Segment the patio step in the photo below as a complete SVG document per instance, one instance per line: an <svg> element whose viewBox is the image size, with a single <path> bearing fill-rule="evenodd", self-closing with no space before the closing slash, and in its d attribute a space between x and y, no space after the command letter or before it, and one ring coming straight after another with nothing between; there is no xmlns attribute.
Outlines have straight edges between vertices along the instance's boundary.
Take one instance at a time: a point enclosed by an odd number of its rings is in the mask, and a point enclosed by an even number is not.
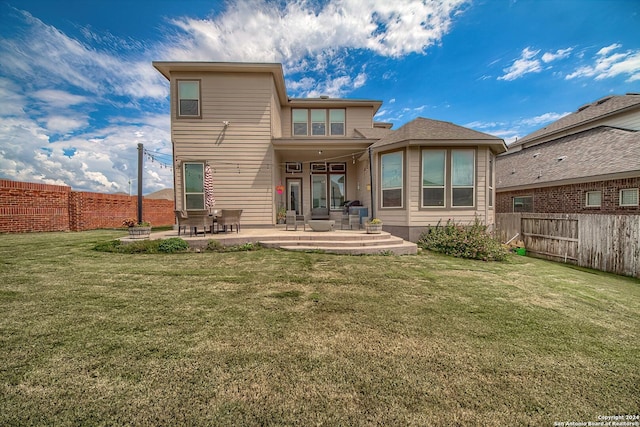
<svg viewBox="0 0 640 427"><path fill-rule="evenodd" d="M299 251L319 251L338 254L369 254L392 253L398 255L417 254L417 245L387 233L375 234L364 234L326 235L323 233L306 233L298 236L285 236L287 237L261 239L260 242L263 246L271 248L279 248L284 250Z"/></svg>

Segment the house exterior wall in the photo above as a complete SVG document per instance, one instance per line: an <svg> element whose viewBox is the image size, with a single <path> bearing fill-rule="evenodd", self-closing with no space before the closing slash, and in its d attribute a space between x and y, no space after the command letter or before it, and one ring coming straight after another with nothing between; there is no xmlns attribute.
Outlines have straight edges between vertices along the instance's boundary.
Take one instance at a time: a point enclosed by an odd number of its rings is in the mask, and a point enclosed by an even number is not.
<svg viewBox="0 0 640 427"><path fill-rule="evenodd" d="M619 195L621 189L640 187L640 176L637 177L563 185L508 191L501 191L497 192L496 208L498 213L513 213L513 197L533 196L533 213L572 213L595 214L640 214L640 206L619 206ZM590 191L602 191L602 201L600 207L586 207L586 193Z"/></svg>
<svg viewBox="0 0 640 427"><path fill-rule="evenodd" d="M455 148L470 148L475 150L475 206L468 208L428 208L422 207L422 149L427 148L436 148L449 149L453 147L443 146L409 146L401 149L404 154L404 206L400 208L381 208L381 190L379 166L379 155L399 150L377 153L375 167L376 187L376 217L380 218L384 224L383 229L411 241L416 242L426 227L445 223L450 220L458 224L472 224L476 219L493 229L495 222L495 208L487 206L487 201L489 162L491 152L489 148L473 146L465 147L456 146ZM450 195L450 186L446 185L446 190ZM447 166L447 177L451 172Z"/></svg>
<svg viewBox="0 0 640 427"><path fill-rule="evenodd" d="M273 224L275 218L273 148L271 144L272 132L279 130L272 117L274 107L273 76L269 73L196 73L176 72L171 75L171 98L172 138L176 163L175 174L176 207L183 210L183 163L189 161L208 162L213 170L216 209L243 209L241 220L243 224ZM177 118L177 96L176 79L201 79L201 105L202 118L194 119ZM222 121L230 121L226 130Z"/></svg>

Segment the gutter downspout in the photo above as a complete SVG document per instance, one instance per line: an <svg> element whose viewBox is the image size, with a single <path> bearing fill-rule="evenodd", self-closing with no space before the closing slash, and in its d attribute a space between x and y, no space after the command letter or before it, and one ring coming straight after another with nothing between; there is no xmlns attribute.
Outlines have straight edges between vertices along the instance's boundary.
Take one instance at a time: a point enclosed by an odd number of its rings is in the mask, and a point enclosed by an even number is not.
<svg viewBox="0 0 640 427"><path fill-rule="evenodd" d="M371 147L368 148L369 160L370 183L371 208L371 212L370 219L375 218L375 202L374 195L375 193L373 183L373 168L372 155L372 151Z"/></svg>

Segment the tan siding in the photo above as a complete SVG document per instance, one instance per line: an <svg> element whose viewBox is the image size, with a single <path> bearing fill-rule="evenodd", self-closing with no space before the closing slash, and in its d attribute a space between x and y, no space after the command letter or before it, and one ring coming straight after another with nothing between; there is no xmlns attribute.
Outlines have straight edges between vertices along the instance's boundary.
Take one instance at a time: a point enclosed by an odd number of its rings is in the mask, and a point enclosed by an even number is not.
<svg viewBox="0 0 640 427"><path fill-rule="evenodd" d="M214 172L214 190L216 201L216 209L239 208L244 210L241 220L241 224L272 224L274 216L273 209L273 151L271 147L273 86L271 74L231 74L221 73L198 76L193 74L176 73L172 78L201 78L202 119L177 119L175 115L175 84L172 84L172 137L174 144L175 157L177 161L208 161ZM176 167L176 181L177 204L180 208L183 202L182 167ZM222 121L229 121L230 125L226 130Z"/></svg>

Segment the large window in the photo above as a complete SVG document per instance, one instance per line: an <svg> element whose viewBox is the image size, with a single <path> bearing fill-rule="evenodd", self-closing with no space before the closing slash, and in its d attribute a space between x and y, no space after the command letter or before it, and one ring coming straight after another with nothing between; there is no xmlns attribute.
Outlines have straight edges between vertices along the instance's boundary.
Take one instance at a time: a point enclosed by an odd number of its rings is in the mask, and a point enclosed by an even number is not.
<svg viewBox="0 0 640 427"><path fill-rule="evenodd" d="M493 207L494 203L493 201L494 197L494 155L490 153L489 163L488 192L489 190L488 199L488 205L490 208Z"/></svg>
<svg viewBox="0 0 640 427"><path fill-rule="evenodd" d="M639 188L632 188L630 189L624 189L620 190L620 206L639 206Z"/></svg>
<svg viewBox="0 0 640 427"><path fill-rule="evenodd" d="M187 210L200 210L205 209L204 176L204 163L184 163L184 185L185 205Z"/></svg>
<svg viewBox="0 0 640 427"><path fill-rule="evenodd" d="M452 207L470 207L474 206L475 170L475 152L472 150L452 150Z"/></svg>
<svg viewBox="0 0 640 427"><path fill-rule="evenodd" d="M424 149L422 153L422 207L473 207L475 203L475 151L471 149L454 149L449 151L444 149Z"/></svg>
<svg viewBox="0 0 640 427"><path fill-rule="evenodd" d="M178 116L183 117L201 117L200 106L200 81L196 80L177 80L178 92Z"/></svg>
<svg viewBox="0 0 640 427"><path fill-rule="evenodd" d="M381 205L383 208L392 207L403 207L403 152L394 152L381 155Z"/></svg>
<svg viewBox="0 0 640 427"><path fill-rule="evenodd" d="M345 109L292 109L293 136L345 136Z"/></svg>
<svg viewBox="0 0 640 427"><path fill-rule="evenodd" d="M423 198L423 206L434 207L445 207L445 200L446 150L425 150L423 153L423 182L422 186Z"/></svg>

